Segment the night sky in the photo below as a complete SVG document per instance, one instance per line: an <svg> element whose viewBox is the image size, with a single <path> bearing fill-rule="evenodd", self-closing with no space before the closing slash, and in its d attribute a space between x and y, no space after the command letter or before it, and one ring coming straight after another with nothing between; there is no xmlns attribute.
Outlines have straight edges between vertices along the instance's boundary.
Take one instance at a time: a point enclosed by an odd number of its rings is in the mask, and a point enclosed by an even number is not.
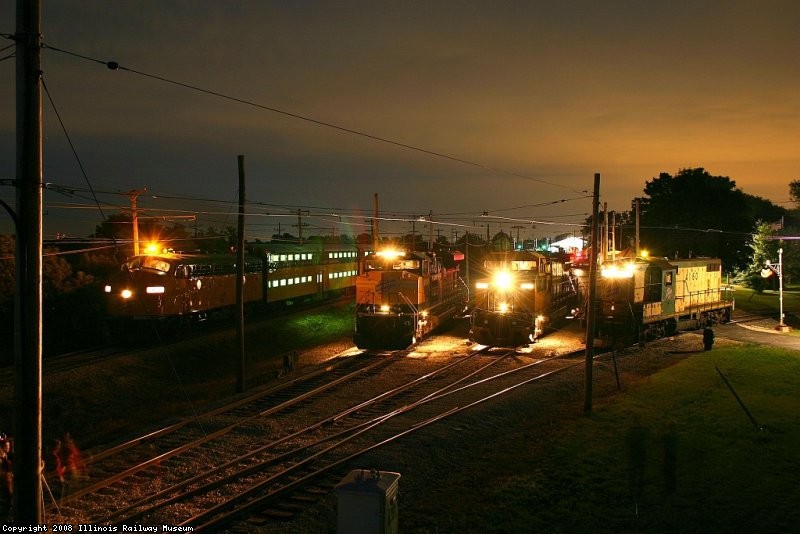
<svg viewBox="0 0 800 534"><path fill-rule="evenodd" d="M365 232L377 192L382 216L406 221L433 213L437 231L451 237L464 232L520 232L523 237L542 237L575 230L590 212L594 172L601 173L601 201L613 210L628 210L649 179L687 167L704 167L713 175L729 176L743 191L789 207L789 182L800 178L800 3L793 1L529 1L523 2L417 1L53 1L43 0L44 43L65 51L43 50L44 80L106 217L129 205L127 196L109 193L148 189L138 200L148 216L197 215L199 227L235 226L238 194L237 155L245 155L248 207L248 239L267 238L279 229L297 235L297 209L303 210L304 234ZM87 183L45 93L44 179L63 190L45 192L45 237L90 235L102 217L87 190ZM0 61L0 180L15 177L15 60ZM15 32L14 1L0 2L0 34ZM409 232L412 223L383 221L384 231ZM14 205L14 188L0 185L0 198ZM12 232L9 216L0 211L0 233ZM117 62L127 70L112 71L94 60Z"/></svg>

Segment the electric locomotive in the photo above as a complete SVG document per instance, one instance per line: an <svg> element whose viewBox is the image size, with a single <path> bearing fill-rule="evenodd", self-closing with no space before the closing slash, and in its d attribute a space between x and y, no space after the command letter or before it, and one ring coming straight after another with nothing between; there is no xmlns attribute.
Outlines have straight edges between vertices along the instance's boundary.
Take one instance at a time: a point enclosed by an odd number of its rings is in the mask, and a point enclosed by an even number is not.
<svg viewBox="0 0 800 534"><path fill-rule="evenodd" d="M107 296L107 313L112 321L121 322L129 320L158 319L205 319L209 313L235 306L236 300L237 257L231 254L191 254L163 252L133 256L123 263L120 271L108 281L104 289ZM256 245L245 259L243 292L244 304L290 304L298 300L319 299L353 290L358 269L359 251L355 245L311 243L301 244L266 243Z"/></svg>
<svg viewBox="0 0 800 534"><path fill-rule="evenodd" d="M734 306L732 292L723 283L721 260L709 258L675 259L637 257L603 264L597 282L595 344L602 346L625 345L671 335L680 330L691 330L730 320Z"/></svg>
<svg viewBox="0 0 800 534"><path fill-rule="evenodd" d="M465 258L461 252L408 252L385 248L367 256L364 271L356 278L356 313L354 342L358 348L380 350L404 349L417 342L445 322L463 312L467 299L467 289L459 275L460 263Z"/></svg>
<svg viewBox="0 0 800 534"><path fill-rule="evenodd" d="M549 326L554 326L570 315L577 305L579 295L578 280L571 274L566 262L555 256L529 251L493 252L483 261L488 277L477 280L475 287L476 293L475 304L470 317L469 340L485 345L515 347L532 343L542 336Z"/></svg>

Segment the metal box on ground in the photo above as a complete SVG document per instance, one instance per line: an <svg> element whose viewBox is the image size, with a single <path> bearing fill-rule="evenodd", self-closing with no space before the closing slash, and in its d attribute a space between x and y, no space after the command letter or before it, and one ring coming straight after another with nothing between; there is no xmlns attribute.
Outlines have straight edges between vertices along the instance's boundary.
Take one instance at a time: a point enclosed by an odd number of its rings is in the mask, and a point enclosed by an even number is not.
<svg viewBox="0 0 800 534"><path fill-rule="evenodd" d="M398 532L398 503L397 498L400 474L393 472L358 469L350 472L336 485L338 504L337 533L342 534L394 534Z"/></svg>

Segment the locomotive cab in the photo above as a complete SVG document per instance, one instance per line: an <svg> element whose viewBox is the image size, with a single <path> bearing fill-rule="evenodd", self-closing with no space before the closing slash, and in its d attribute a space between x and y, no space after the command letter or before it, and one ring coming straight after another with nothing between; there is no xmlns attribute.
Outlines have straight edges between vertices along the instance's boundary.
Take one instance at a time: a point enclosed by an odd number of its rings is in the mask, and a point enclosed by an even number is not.
<svg viewBox="0 0 800 534"><path fill-rule="evenodd" d="M514 252L510 253L494 253L483 262L488 276L475 282L476 302L471 315L469 339L474 342L497 346L518 346L533 343L544 334L548 326L567 316L575 303L577 295L577 282L569 274L562 261L537 252Z"/></svg>
<svg viewBox="0 0 800 534"><path fill-rule="evenodd" d="M433 253L403 251L387 249L377 251L366 258L364 272L356 278L356 318L354 341L359 348L370 349L403 349L413 344L453 316L464 303L463 285L458 275L458 255L451 255L452 266L448 267L441 256Z"/></svg>
<svg viewBox="0 0 800 534"><path fill-rule="evenodd" d="M602 266L597 295L597 319L595 336L600 340L600 344L608 346L655 339L673 334L681 329L692 329L730 319L733 303L722 284L720 260L704 258L671 260L647 258L636 259L608 263Z"/></svg>

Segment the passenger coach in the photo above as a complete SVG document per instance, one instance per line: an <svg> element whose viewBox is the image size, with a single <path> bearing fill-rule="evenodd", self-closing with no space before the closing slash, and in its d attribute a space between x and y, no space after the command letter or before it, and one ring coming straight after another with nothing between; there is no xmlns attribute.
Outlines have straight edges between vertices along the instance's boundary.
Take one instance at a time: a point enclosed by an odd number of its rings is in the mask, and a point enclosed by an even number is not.
<svg viewBox="0 0 800 534"><path fill-rule="evenodd" d="M107 313L113 319L124 320L183 318L204 319L208 313L232 307L236 302L237 257L231 253L214 255L162 252L135 256L122 263L121 270L104 286L107 297ZM315 243L299 244L268 243L253 245L245 259L243 292L245 304L291 304L297 301L323 298L354 291L360 253L356 245Z"/></svg>

